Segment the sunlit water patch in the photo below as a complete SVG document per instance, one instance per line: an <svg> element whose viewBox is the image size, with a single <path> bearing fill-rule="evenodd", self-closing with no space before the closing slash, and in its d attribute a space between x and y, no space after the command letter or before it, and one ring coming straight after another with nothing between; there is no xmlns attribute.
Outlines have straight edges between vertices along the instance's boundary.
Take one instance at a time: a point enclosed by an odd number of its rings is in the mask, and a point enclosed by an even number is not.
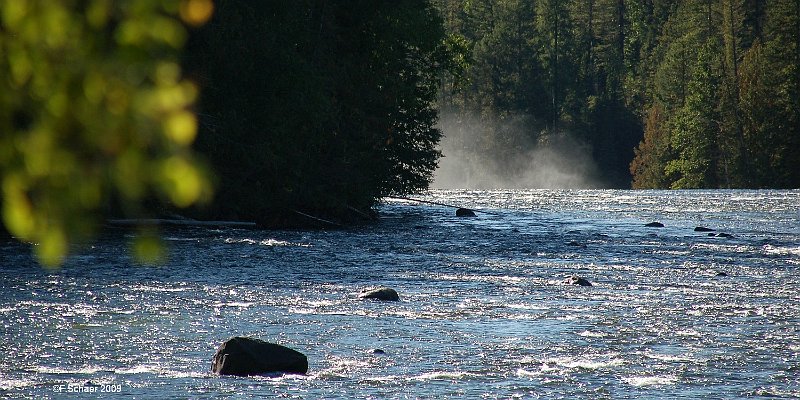
<svg viewBox="0 0 800 400"><path fill-rule="evenodd" d="M66 388L112 388L115 395L143 398L265 398L612 398L616 399L796 397L800 392L800 297L796 278L800 259L800 191L497 191L432 191L420 199L486 210L474 218L457 218L451 208L403 200L388 200L379 207L383 219L376 224L335 231L285 231L182 229L165 232L171 258L165 266L147 267L134 263L125 252L130 233L112 232L70 258L61 270L51 272L37 267L25 245L0 238L0 343L6 350L0 357L0 398L64 398ZM236 335L253 336L292 347L308 355L311 368L306 376L233 378L212 375L210 359L220 342ZM359 300L361 290L380 285L397 288L401 301L389 303ZM570 275L585 277L593 286L566 285L564 281ZM698 226L714 229L714 236L693 230ZM646 222L663 222L664 228L647 228Z"/></svg>

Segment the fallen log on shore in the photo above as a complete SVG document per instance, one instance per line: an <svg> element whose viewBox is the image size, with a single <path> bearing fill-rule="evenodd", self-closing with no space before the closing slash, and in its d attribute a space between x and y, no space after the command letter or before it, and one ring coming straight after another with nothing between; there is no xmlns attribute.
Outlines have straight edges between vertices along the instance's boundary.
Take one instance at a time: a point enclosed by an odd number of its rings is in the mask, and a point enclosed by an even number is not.
<svg viewBox="0 0 800 400"><path fill-rule="evenodd" d="M401 196L387 196L384 198L403 200L422 203L452 208L467 210L475 212L488 214L493 215L502 215L499 213L477 209L467 208L455 205L438 202L420 199Z"/></svg>
<svg viewBox="0 0 800 400"><path fill-rule="evenodd" d="M151 218L149 219L111 219L106 221L107 224L115 226L138 226L145 225L168 226L186 226L209 227L226 227L249 228L254 228L258 226L255 222L233 221L208 221L188 219L169 219Z"/></svg>

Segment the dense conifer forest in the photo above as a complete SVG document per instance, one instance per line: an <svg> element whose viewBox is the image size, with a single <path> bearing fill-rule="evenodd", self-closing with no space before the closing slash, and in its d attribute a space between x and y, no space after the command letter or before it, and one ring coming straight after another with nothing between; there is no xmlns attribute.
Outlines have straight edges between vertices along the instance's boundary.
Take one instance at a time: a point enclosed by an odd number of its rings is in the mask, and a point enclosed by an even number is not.
<svg viewBox="0 0 800 400"><path fill-rule="evenodd" d="M480 133L460 137L459 149L477 163L486 162L482 158L521 153L532 147L568 136L590 149L605 186L643 188L800 188L800 1L796 0L563 0L503 0L473 1L435 0L445 20L449 41L459 44L468 65L463 75L447 82L440 104L443 111L454 113L455 128ZM473 129L477 119L482 129Z"/></svg>

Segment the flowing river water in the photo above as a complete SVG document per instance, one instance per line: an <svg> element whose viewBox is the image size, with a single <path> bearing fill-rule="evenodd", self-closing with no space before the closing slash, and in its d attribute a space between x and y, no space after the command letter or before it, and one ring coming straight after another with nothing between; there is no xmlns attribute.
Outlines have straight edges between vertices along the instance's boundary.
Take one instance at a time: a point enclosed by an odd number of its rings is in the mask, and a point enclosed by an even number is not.
<svg viewBox="0 0 800 400"><path fill-rule="evenodd" d="M9 398L381 398L712 399L800 398L800 191L643 191L577 190L465 191L432 191L418 198L488 211L473 218L456 218L453 208L391 199L379 206L380 222L344 230L288 231L188 228L162 232L171 252L167 264L157 267L137 265L128 254L129 231L111 231L90 247L78 249L58 271L39 268L28 246L0 237L0 397ZM221 377L210 373L211 358L221 341L241 334L289 346L309 356L309 374L274 377ZM358 292L379 285L397 289L400 302L359 301ZM565 276L578 275L592 282L590 287L563 284ZM654 220L665 224L661 229L644 226ZM712 228L715 232L695 232L697 226Z"/></svg>

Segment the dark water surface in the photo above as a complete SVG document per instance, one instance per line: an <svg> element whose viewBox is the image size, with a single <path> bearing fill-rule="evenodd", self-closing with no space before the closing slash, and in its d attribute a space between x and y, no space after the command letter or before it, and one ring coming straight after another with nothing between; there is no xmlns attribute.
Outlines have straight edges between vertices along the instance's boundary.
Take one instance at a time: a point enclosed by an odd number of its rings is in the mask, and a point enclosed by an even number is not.
<svg viewBox="0 0 800 400"><path fill-rule="evenodd" d="M390 200L380 207L381 223L347 230L318 232L190 229L165 232L172 253L167 266L139 267L126 254L126 232L113 233L69 259L61 270L51 273L36 266L27 247L4 239L0 245L0 397L71 398L125 397L130 398L548 398L671 399L798 398L800 389L800 191L434 191L421 198L489 210L472 219L456 218L452 208ZM249 335L291 347L308 355L310 368L308 376L234 378L214 376L209 370L215 348L233 335ZM357 292L375 285L393 286L402 296L399 304L357 300ZM563 278L576 273L594 283L592 287L563 285ZM693 231L699 225L734 235L730 239ZM652 220L664 223L664 229L643 226ZM386 355L373 355L372 349L384 349Z"/></svg>

